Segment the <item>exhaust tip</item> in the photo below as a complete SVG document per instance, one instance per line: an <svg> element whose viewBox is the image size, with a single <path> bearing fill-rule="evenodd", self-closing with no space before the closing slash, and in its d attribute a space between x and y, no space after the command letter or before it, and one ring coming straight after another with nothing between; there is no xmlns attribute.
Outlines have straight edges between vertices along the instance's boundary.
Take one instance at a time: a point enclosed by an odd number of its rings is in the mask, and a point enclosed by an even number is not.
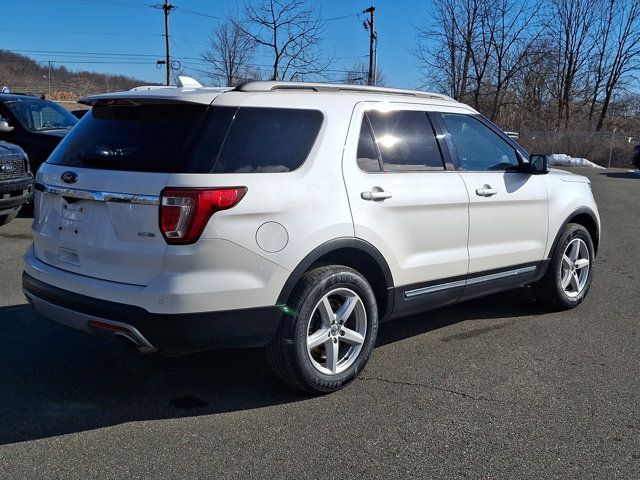
<svg viewBox="0 0 640 480"><path fill-rule="evenodd" d="M149 353L156 352L157 348L150 344L138 330L125 324L118 322L91 320L89 323L92 327L112 332L113 337L125 342L129 345L133 345L140 353Z"/></svg>

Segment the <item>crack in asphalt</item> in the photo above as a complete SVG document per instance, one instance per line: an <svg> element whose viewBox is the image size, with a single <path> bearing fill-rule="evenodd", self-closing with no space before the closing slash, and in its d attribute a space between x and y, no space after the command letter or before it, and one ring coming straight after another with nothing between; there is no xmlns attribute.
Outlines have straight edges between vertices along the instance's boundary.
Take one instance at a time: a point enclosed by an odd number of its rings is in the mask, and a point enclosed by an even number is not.
<svg viewBox="0 0 640 480"><path fill-rule="evenodd" d="M378 381L391 384L403 386L410 386L419 387L451 394L477 401L485 401L495 403L507 404L516 402L503 401L481 396L475 396L467 393L426 384L415 382L409 382L387 379L382 377L366 376L359 376L358 379L366 381Z"/></svg>

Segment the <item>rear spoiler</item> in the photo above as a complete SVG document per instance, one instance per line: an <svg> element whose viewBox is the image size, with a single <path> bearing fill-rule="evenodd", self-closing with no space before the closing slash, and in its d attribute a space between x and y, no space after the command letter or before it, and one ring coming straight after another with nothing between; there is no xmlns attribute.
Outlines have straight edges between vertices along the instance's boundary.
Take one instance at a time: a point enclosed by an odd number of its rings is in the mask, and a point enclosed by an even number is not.
<svg viewBox="0 0 640 480"><path fill-rule="evenodd" d="M128 91L101 94L89 96L79 99L77 103L92 106L99 102L107 102L110 100L127 100L137 104L187 103L195 103L209 105L218 95L234 89L229 87L205 87L195 88L191 87L153 86L141 86Z"/></svg>

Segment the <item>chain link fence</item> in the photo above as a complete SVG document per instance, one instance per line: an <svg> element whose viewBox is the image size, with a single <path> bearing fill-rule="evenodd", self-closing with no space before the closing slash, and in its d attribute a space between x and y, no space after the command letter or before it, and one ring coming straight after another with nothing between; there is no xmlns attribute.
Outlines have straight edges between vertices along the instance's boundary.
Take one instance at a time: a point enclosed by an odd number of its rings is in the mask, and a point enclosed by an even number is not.
<svg viewBox="0 0 640 480"><path fill-rule="evenodd" d="M585 158L603 167L618 167L627 168L631 167L632 151L634 146L640 143L640 136L617 132L583 132L525 131L519 133L519 142L529 153L552 154L566 154L575 158Z"/></svg>

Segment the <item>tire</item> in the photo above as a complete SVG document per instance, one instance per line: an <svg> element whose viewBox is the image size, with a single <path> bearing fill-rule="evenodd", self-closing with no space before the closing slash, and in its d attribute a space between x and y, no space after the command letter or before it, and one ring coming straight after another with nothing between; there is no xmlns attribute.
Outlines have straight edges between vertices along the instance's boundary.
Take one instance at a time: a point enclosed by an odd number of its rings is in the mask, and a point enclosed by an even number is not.
<svg viewBox="0 0 640 480"><path fill-rule="evenodd" d="M556 311L571 309L579 305L585 298L592 284L595 264L595 253L592 239L586 228L581 225L571 223L566 225L558 241L545 274L540 280L532 285L532 291L536 300L549 309ZM576 263L570 257L573 253L577 244L579 249ZM583 273L583 269L588 269L586 273ZM588 263L583 262L586 258ZM570 254L565 258L565 254Z"/></svg>
<svg viewBox="0 0 640 480"><path fill-rule="evenodd" d="M314 269L307 272L296 286L289 300L275 336L267 348L268 361L276 376L292 387L314 394L324 394L339 390L355 379L367 363L375 344L378 328L378 314L375 296L371 287L361 274L347 266L333 265Z"/></svg>

